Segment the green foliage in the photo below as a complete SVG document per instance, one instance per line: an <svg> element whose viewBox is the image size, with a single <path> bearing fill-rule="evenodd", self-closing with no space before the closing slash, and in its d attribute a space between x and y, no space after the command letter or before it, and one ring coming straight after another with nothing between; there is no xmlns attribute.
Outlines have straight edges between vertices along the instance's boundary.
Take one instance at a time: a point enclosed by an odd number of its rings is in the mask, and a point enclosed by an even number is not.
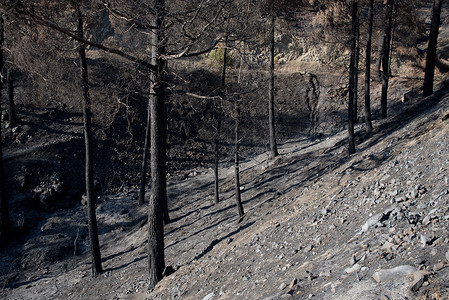
<svg viewBox="0 0 449 300"><path fill-rule="evenodd" d="M208 57L212 65L217 66L222 66L223 64L223 58L225 50L224 48L218 48L211 51L210 50ZM228 50L226 53L226 65L228 66L232 66L233 62L232 56L230 54Z"/></svg>

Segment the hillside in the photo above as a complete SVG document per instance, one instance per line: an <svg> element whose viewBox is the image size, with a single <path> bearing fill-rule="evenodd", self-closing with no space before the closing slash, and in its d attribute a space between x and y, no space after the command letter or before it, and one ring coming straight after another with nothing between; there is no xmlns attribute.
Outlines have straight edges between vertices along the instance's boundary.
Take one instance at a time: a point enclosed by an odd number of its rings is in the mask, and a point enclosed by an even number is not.
<svg viewBox="0 0 449 300"><path fill-rule="evenodd" d="M418 45L398 42L394 52L388 99L388 119L380 120L380 84L373 76L371 93L374 131L370 136L364 132L363 103L358 105L359 123L356 127L357 153L348 157L347 141L348 53L344 43L325 44L320 34L309 39L314 11L310 10L291 26L291 32L280 31L276 38L276 117L280 156L269 161L267 150L267 50L254 48L247 59L253 63L243 68L233 65L227 70L226 92L221 91L221 70L206 56L169 62L167 109L168 131L168 200L171 223L165 226L165 251L166 275L153 290L148 291L147 262L148 206L137 206L138 188L149 84L139 67L94 49L88 51L95 136L94 151L97 215L104 274L92 279L84 185L84 162L83 125L76 74L72 72L73 58L69 57L50 74L38 91L29 74L18 72L15 85L19 124L10 125L2 113L2 143L14 239L9 245L0 244L0 299L329 299L420 299L449 299L449 78L447 74L449 32L446 3L439 42L435 93L424 99L421 94L422 70L427 42L421 37ZM234 197L234 101L241 101L241 152L240 183L245 216L239 220ZM214 206L212 165L217 110L221 114L220 157L220 203ZM125 41L128 25L121 28L117 19L107 34L110 41L132 48L140 39ZM112 18L105 13L98 28L102 33ZM363 75L360 71L359 92L361 103ZM422 17L431 10L421 6ZM417 41L415 31L407 39ZM401 41L403 33L398 31L396 39Z"/></svg>
<svg viewBox="0 0 449 300"><path fill-rule="evenodd" d="M95 279L90 278L90 265L86 256L58 261L18 274L14 273L14 264L32 263L55 251L73 251L73 240L67 238L65 244L55 245L53 250L47 249L53 235L63 235L83 225L84 207L73 208L70 213L58 212L40 227L41 232L47 234L47 239L37 238L23 247L33 250L19 261L13 262L9 273L2 276L4 288L0 294L3 299L249 299L360 299L447 299L449 274L448 259L449 198L448 181L449 98L446 83L442 83L436 95L425 99L415 99L398 106L397 114L382 122L376 122L376 132L370 138L364 137L362 126L358 127L358 153L350 157L346 156L346 131L313 143L306 140L291 140L280 146L281 157L269 162L265 153L252 158L242 166L242 194L246 215L243 221L238 224L233 197L232 168L221 168L221 201L219 205L212 205L211 169L199 169L183 180L170 179L168 186L172 223L166 226L166 260L176 271L161 281L151 294L146 291L146 254L145 250L146 228L141 221L145 219L146 207L129 206L138 191L131 188L125 193L102 198L98 209L105 274ZM377 272L407 265L390 276L380 275L380 284L372 278ZM415 291L410 290L414 279L418 280L423 279L414 285Z"/></svg>

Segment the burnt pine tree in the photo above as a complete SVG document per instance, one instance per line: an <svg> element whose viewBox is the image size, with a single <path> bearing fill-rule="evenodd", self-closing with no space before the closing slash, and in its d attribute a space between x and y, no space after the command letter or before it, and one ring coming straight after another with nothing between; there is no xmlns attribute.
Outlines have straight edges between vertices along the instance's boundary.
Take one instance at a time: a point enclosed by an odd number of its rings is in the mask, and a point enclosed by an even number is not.
<svg viewBox="0 0 449 300"><path fill-rule="evenodd" d="M275 158L278 154L276 138L275 118L274 105L274 100L275 86L274 88L275 75L274 71L275 65L275 56L274 52L275 48L275 23L276 18L275 11L275 5L274 0L272 0L270 4L270 12L269 19L270 17L269 30L269 80L268 93L269 103L268 107L269 121L270 152L270 158Z"/></svg>
<svg viewBox="0 0 449 300"><path fill-rule="evenodd" d="M2 146L1 137L1 123L0 125L0 241L4 241L6 242L10 239L11 227L9 213L8 202L6 190L5 176L3 162ZM2 111L1 106L2 98L3 82L2 73L5 65L3 52L4 38L4 19L2 14L0 14L0 117Z"/></svg>
<svg viewBox="0 0 449 300"><path fill-rule="evenodd" d="M218 108L215 104L213 110L214 115L215 125L214 150L214 203L217 204L219 203L219 172L220 142L221 115ZM227 47L227 36L224 42L223 54L222 59L221 87L222 91L222 95L225 95L226 83L227 57L228 50Z"/></svg>
<svg viewBox="0 0 449 300"><path fill-rule="evenodd" d="M241 199L240 186L240 175L239 177L240 169L240 159L239 155L240 143L240 100L238 97L235 101L235 115L236 113L235 120L235 190L236 194L235 196L237 209L239 214L240 220L244 217L244 211Z"/></svg>
<svg viewBox="0 0 449 300"><path fill-rule="evenodd" d="M157 283L162 279L165 267L164 248L164 201L166 201L166 129L165 106L165 88L162 80L164 70L166 66L166 61L160 57L164 50L163 44L164 40L163 31L163 23L165 15L165 0L154 0L154 4L153 9L154 13L151 34L151 64L158 67L150 75L150 120L150 132L152 141L150 146L151 164L151 193L149 207L148 221L149 225L148 234L148 257L149 289L154 288Z"/></svg>
<svg viewBox="0 0 449 300"><path fill-rule="evenodd" d="M9 106L8 109L8 120L11 125L17 124L16 123L16 116L14 98L14 68L10 65L7 69L7 90Z"/></svg>
<svg viewBox="0 0 449 300"><path fill-rule="evenodd" d="M354 124L358 124L358 82L359 68L360 46L360 24L358 16L357 18L355 34L356 47L355 49L354 70L354 87L353 91L354 95L354 101L353 118Z"/></svg>
<svg viewBox="0 0 449 300"><path fill-rule="evenodd" d="M241 199L240 184L240 120L241 116L240 105L240 95L237 95L234 105L235 105L235 161L234 159L235 165L235 191L236 195L235 196L237 209L239 214L240 221L242 220L244 215L244 211ZM243 62L241 60L240 68L238 76L238 87L241 83L241 70Z"/></svg>
<svg viewBox="0 0 449 300"><path fill-rule="evenodd" d="M91 251L92 267L93 276L95 277L103 272L102 268L100 248L98 236L98 229L95 210L96 208L96 201L94 192L93 173L93 148L92 144L93 140L92 136L91 109L91 101L89 93L89 88L88 71L86 55L86 46L83 44L79 44L79 56L81 68L81 81L83 93L83 119L84 127L85 149L85 175L88 219L88 226ZM83 19L79 3L74 3L77 19L77 35L82 38L84 38L83 24Z"/></svg>
<svg viewBox="0 0 449 300"><path fill-rule="evenodd" d="M370 92L371 72L371 60L372 40L373 30L374 8L374 0L369 0L368 15L368 26L366 47L365 70L365 93L364 97L365 103L365 121L366 131L368 134L372 133L373 129L372 121L371 106Z"/></svg>
<svg viewBox="0 0 449 300"><path fill-rule="evenodd" d="M349 88L348 115L348 139L349 143L348 146L348 150L350 155L355 153L354 123L354 101L355 77L356 70L355 63L357 56L357 35L358 11L358 0L352 0L352 13L351 22L352 26L351 33L351 50L350 65Z"/></svg>
<svg viewBox="0 0 449 300"><path fill-rule="evenodd" d="M427 52L426 62L424 83L423 88L423 96L425 97L431 95L433 92L434 74L435 70L436 58L436 54L438 38L441 12L443 0L434 0L433 3L432 14Z"/></svg>
<svg viewBox="0 0 449 300"><path fill-rule="evenodd" d="M386 7L386 21L384 33L383 55L382 58L382 81L381 104L381 118L383 119L387 117L387 107L388 89L390 73L390 54L391 42L393 23L393 18L394 0L387 0Z"/></svg>

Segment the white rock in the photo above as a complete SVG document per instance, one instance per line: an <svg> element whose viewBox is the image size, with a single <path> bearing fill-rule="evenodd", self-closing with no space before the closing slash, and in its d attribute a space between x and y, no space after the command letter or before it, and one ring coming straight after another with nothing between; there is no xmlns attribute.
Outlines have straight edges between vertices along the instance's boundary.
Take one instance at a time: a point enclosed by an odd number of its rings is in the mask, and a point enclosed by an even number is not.
<svg viewBox="0 0 449 300"><path fill-rule="evenodd" d="M351 274L349 273L359 272L361 269L362 268L360 264L357 263L352 266L353 267L347 268L345 269L345 273Z"/></svg>
<svg viewBox="0 0 449 300"><path fill-rule="evenodd" d="M213 291L212 293L210 293L203 298L203 300L208 300L212 299L215 295Z"/></svg>
<svg viewBox="0 0 449 300"><path fill-rule="evenodd" d="M401 278L412 273L416 271L417 270L413 267L408 265L403 265L390 269L377 271L372 276L374 280L379 283L388 281Z"/></svg>

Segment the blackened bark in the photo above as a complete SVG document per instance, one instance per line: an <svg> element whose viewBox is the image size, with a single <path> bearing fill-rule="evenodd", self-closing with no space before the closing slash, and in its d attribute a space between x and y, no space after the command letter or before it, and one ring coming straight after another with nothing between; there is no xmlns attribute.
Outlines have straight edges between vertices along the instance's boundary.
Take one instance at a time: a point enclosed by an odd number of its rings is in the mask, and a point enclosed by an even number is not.
<svg viewBox="0 0 449 300"><path fill-rule="evenodd" d="M352 1L352 20L351 43L351 52L350 65L349 88L348 115L348 150L350 155L355 153L354 123L354 117L353 119L354 111L354 97L355 71L356 49L356 34L358 19L358 1Z"/></svg>
<svg viewBox="0 0 449 300"><path fill-rule="evenodd" d="M274 53L275 39L274 35L275 31L275 20L276 18L274 10L274 1L272 1L271 13L270 32L270 45L269 49L270 63L270 69L269 73L270 75L268 91L269 103L269 107L268 111L269 117L269 126L270 148L270 158L275 158L278 154L276 139L275 117L274 108L274 80L275 76L274 71Z"/></svg>
<svg viewBox="0 0 449 300"><path fill-rule="evenodd" d="M11 225L10 221L9 212L8 202L6 190L5 176L3 164L2 145L1 139L2 135L1 130L1 123L0 125L0 241L8 242L11 236ZM2 72L4 68L3 43L4 45L4 20L2 15L0 13L0 72ZM1 103L3 84L0 79L0 117L2 112Z"/></svg>
<svg viewBox="0 0 449 300"><path fill-rule="evenodd" d="M225 41L223 55L222 70L221 81L221 85L224 90L226 82L226 78L227 60L227 38L226 36Z"/></svg>
<svg viewBox="0 0 449 300"><path fill-rule="evenodd" d="M381 105L381 118L383 119L387 117L387 106L388 90L390 71L390 53L391 41L393 22L393 16L394 0L387 0L387 13L386 18L387 22L386 24L385 31L384 52L382 60L382 82Z"/></svg>
<svg viewBox="0 0 449 300"><path fill-rule="evenodd" d="M369 135L373 131L371 109L370 89L371 75L371 60L372 38L373 29L374 9L374 0L370 0L368 14L368 28L366 49L365 70L365 119L366 131Z"/></svg>
<svg viewBox="0 0 449 300"><path fill-rule="evenodd" d="M354 91L353 89L354 95L354 103L353 116L354 124L358 124L358 80L359 68L360 46L360 26L359 19L357 16L356 29L355 35L356 45L355 55L354 68Z"/></svg>
<svg viewBox="0 0 449 300"><path fill-rule="evenodd" d="M431 95L433 92L434 77L436 60L436 55L438 38L440 22L441 12L443 0L434 0L433 5L432 12L432 16L430 28L429 38L426 61L425 74L423 89L423 96L425 97Z"/></svg>
<svg viewBox="0 0 449 300"><path fill-rule="evenodd" d="M235 186L236 200L236 204L240 219L244 216L244 212L242 203L241 198L240 188L239 165L240 161L239 157L240 139L239 131L240 129L240 108L239 99L237 99L235 104L236 108L235 109L236 113L235 126Z"/></svg>
<svg viewBox="0 0 449 300"><path fill-rule="evenodd" d="M383 32L380 36L379 38L377 56L375 69L377 78L377 80L381 82L382 80L382 72L381 67L384 54L385 42L385 32Z"/></svg>
<svg viewBox="0 0 449 300"><path fill-rule="evenodd" d="M165 0L154 0L154 5L153 7L155 14L153 21L153 29L151 35L151 64L157 66L157 70L150 73L150 82L151 86L150 91L150 130L151 141L150 145L151 165L151 194L149 204L148 221L149 225L148 232L148 257L149 289L153 289L158 282L162 279L165 267L164 246L164 207L167 200L166 185L166 128L167 124L166 120L165 103L165 86L162 79L166 64L165 60L161 59L160 56L164 52L163 41L164 41L162 28L165 11Z"/></svg>
<svg viewBox="0 0 449 300"><path fill-rule="evenodd" d="M215 127L215 135L214 142L215 146L214 151L214 203L217 204L219 203L219 168L220 146L220 138L221 118L218 107L214 107L214 118L216 122ZM226 60L227 56L227 36L225 39L225 45L223 53L222 69L221 80L222 94L225 95L226 76L227 62Z"/></svg>
<svg viewBox="0 0 449 300"><path fill-rule="evenodd" d="M88 223L89 237L91 249L92 268L93 276L95 277L103 272L101 262L101 256L98 235L98 229L95 210L96 208L96 201L94 191L93 174L92 135L91 112L91 102L89 92L89 87L87 63L84 43L79 45L79 54L81 66L83 97L83 112L84 126L85 148L85 171L86 191L88 215ZM84 38L82 14L79 7L76 7L78 18L78 24L77 33L80 37Z"/></svg>
<svg viewBox="0 0 449 300"><path fill-rule="evenodd" d="M215 116L214 118L216 121L215 127L215 131L214 146L215 144L214 153L214 203L217 204L219 203L219 159L220 153L219 148L221 120L221 118L217 110L219 110L218 109L214 107L215 113L214 111Z"/></svg>
<svg viewBox="0 0 449 300"><path fill-rule="evenodd" d="M17 124L16 123L16 116L14 98L14 69L10 66L7 70L7 82L8 86L7 90L8 94L8 100L9 104L8 113L8 120L11 125Z"/></svg>
<svg viewBox="0 0 449 300"><path fill-rule="evenodd" d="M141 169L140 187L138 203L139 205L143 205L145 201L145 197L146 185L147 178L146 174L147 172L148 158L150 139L150 123L151 119L150 115L151 115L149 108L150 107L150 103L148 103L147 110L147 115L146 124L144 145Z"/></svg>

